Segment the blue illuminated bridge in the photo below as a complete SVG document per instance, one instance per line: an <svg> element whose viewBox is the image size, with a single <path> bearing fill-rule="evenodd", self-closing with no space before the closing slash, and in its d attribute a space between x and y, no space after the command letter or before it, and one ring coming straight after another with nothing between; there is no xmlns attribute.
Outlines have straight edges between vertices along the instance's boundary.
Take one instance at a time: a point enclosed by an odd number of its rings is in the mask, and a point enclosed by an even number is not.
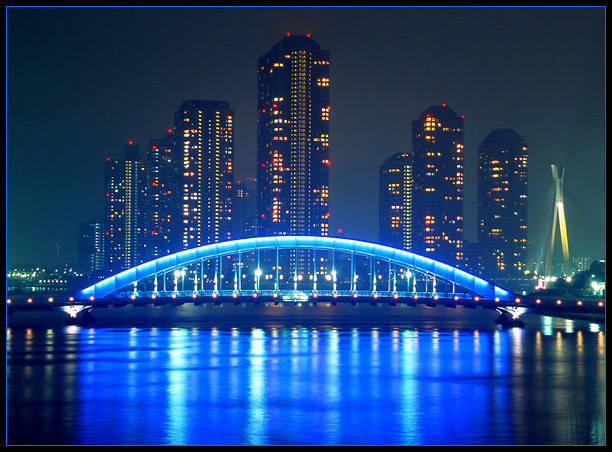
<svg viewBox="0 0 612 452"><path fill-rule="evenodd" d="M518 315L526 311L549 315L586 314L604 315L605 306L602 300L547 299L518 295L457 268L417 254L373 243L340 238L307 236L273 236L242 239L207 245L171 254L142 264L117 274L62 299L47 299L7 300L7 310L59 307L75 318L99 307L152 304L156 305L192 303L196 305L227 302L240 303L333 303L407 305L483 307L501 312L499 323L520 322Z"/></svg>

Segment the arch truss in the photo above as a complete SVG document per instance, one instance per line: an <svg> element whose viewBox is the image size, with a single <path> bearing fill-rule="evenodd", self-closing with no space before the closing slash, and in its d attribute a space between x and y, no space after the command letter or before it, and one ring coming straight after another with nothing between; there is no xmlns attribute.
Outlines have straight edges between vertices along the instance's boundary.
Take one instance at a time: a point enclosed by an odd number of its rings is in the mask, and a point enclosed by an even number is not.
<svg viewBox="0 0 612 452"><path fill-rule="evenodd" d="M481 297L489 300L508 301L513 299L514 294L476 276L441 262L406 251L362 241L339 238L307 236L274 236L242 239L207 245L179 252L152 260L112 276L80 291L77 298L90 300L128 296L132 298L223 296L244 297L270 296L296 300L319 296L360 297L392 296L397 298L425 296L432 297Z"/></svg>

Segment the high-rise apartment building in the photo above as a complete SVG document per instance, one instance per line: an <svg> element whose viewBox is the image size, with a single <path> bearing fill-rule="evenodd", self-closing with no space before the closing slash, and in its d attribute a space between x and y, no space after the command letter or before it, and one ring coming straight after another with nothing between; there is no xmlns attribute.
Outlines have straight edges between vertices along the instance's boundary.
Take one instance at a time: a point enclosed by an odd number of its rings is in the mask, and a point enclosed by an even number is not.
<svg viewBox="0 0 612 452"><path fill-rule="evenodd" d="M86 222L80 224L78 240L78 269L83 275L88 276L102 271L104 264L104 255L103 224L95 218Z"/></svg>
<svg viewBox="0 0 612 452"><path fill-rule="evenodd" d="M395 154L387 159L381 166L379 170L379 243L400 249L410 250L412 237L412 172L411 157L409 153L404 152Z"/></svg>
<svg viewBox="0 0 612 452"><path fill-rule="evenodd" d="M178 161L173 130L171 129L161 138L151 140L147 154L146 162L147 182L147 205L146 212L142 212L147 218L147 244L148 254L147 259L153 259L179 250L178 229L177 219L179 215L178 182Z"/></svg>
<svg viewBox="0 0 612 452"><path fill-rule="evenodd" d="M234 185L233 210L233 233L232 238L237 239L257 236L257 221L256 198L256 181L251 177L237 180Z"/></svg>
<svg viewBox="0 0 612 452"><path fill-rule="evenodd" d="M105 163L105 204L104 247L105 259L104 268L107 273L115 273L134 266L142 262L144 258L146 245L145 234L145 216L142 212L145 208L146 187L145 166L139 154L139 148L130 141L119 159L107 159Z"/></svg>
<svg viewBox="0 0 612 452"><path fill-rule="evenodd" d="M412 175L413 181L412 204L412 248L414 252L454 265L463 265L463 205L464 141L463 137L464 125L464 118L458 115L445 104L427 108L412 124Z"/></svg>
<svg viewBox="0 0 612 452"><path fill-rule="evenodd" d="M329 101L330 69L329 52L323 49L308 36L296 36L286 35L258 60L258 112L257 191L258 235L328 235L329 215L329 135L330 105Z"/></svg>
<svg viewBox="0 0 612 452"><path fill-rule="evenodd" d="M178 201L179 205L178 226L179 245L182 250L230 239L232 224L233 149L234 143L233 119L234 113L227 102L197 100L188 100L183 103L175 114L175 148L178 161Z"/></svg>
<svg viewBox="0 0 612 452"><path fill-rule="evenodd" d="M513 129L495 129L480 144L478 154L478 175L477 202L479 254L487 277L497 280L512 280L520 277L525 268L528 243L527 233L528 205L528 176L527 172L528 154L527 142Z"/></svg>

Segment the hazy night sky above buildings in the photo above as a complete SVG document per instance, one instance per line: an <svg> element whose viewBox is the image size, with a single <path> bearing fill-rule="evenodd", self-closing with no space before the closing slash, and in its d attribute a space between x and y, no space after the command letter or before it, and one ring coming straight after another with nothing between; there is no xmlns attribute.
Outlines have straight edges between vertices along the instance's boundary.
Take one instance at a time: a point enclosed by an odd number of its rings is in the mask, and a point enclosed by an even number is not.
<svg viewBox="0 0 612 452"><path fill-rule="evenodd" d="M553 191L550 164L566 165L566 207L571 256L605 258L605 8L245 8L160 8L10 7L6 9L7 35L7 265L51 263L58 241L63 262L76 262L78 224L102 216L104 158L116 158L131 139L145 152L150 139L161 137L173 124L173 114L185 99L227 100L235 112L235 179L255 176L257 59L286 34L309 34L323 48L329 50L331 63L330 182L331 236L341 227L342 236L374 241L378 238L378 168L387 157L411 147L411 123L429 106L445 103L465 119L465 238L476 241L476 156L479 143L495 128L514 128L529 145L529 236L532 242L543 243L550 227Z"/></svg>

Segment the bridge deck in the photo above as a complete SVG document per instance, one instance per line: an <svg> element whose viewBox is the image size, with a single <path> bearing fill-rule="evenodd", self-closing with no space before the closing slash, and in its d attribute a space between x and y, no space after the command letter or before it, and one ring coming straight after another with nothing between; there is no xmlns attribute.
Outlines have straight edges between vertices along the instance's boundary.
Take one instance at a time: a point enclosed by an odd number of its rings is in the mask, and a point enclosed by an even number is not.
<svg viewBox="0 0 612 452"><path fill-rule="evenodd" d="M127 292L117 293L102 299L75 299L71 297L23 297L7 300L7 313L22 311L50 310L63 307L80 306L95 308L154 305L158 306L170 304L179 305L190 303L197 305L207 304L240 303L272 303L276 304L319 303L379 304L416 306L420 304L432 307L437 306L494 309L503 308L507 309L520 308L536 313L548 315L561 315L566 313L605 314L605 303L598 299L580 299L537 298L532 296L518 297L512 301L495 299L491 300L465 293L400 292L338 291L301 292L285 291L281 292L269 291L235 291L231 290L217 291L208 291Z"/></svg>

